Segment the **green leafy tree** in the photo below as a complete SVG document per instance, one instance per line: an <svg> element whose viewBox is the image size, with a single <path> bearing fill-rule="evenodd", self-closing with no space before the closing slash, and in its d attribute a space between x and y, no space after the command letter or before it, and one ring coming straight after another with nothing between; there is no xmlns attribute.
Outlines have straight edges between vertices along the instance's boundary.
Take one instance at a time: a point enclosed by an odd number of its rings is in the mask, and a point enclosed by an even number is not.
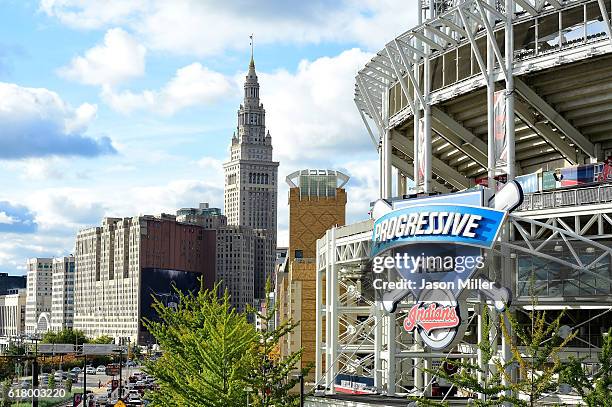
<svg viewBox="0 0 612 407"><path fill-rule="evenodd" d="M563 371L561 375L561 381L570 385L575 389L589 407L612 407L612 328L604 336L601 351L598 355L599 366L595 372L588 372L584 367L582 359L572 358Z"/></svg>
<svg viewBox="0 0 612 407"><path fill-rule="evenodd" d="M156 378L160 386L160 391L147 394L152 407L173 407L178 405L222 407L246 406L246 384L244 379L247 373L248 363L255 338L254 328L248 322L245 315L239 314L231 307L228 294L218 296L218 285L212 290L200 289L198 293L185 294L174 287L180 301L176 308L166 306L155 298L153 307L158 316L158 320L143 319L145 326L155 338L163 351L162 356L154 362L148 362L145 369Z"/></svg>
<svg viewBox="0 0 612 407"><path fill-rule="evenodd" d="M12 384L11 379L7 378L2 383L0 389L0 397L1 395L0 403L1 401L0 406L5 407L10 407L12 403L11 399L9 396L9 392Z"/></svg>
<svg viewBox="0 0 612 407"><path fill-rule="evenodd" d="M111 344L114 342L114 338L111 337L106 335L103 335L92 339L90 339L88 343L93 344Z"/></svg>
<svg viewBox="0 0 612 407"><path fill-rule="evenodd" d="M55 386L56 384L54 372L53 372L49 375L48 382L48 388L51 389L55 389Z"/></svg>
<svg viewBox="0 0 612 407"><path fill-rule="evenodd" d="M300 382L296 373L307 374L311 367L299 370L298 365L301 359L302 353L301 349L284 357L279 352L281 339L291 332L298 324L291 320L285 321L275 328L270 329L275 319L276 307L272 305L267 294L263 312L251 310L260 319L262 328L256 335L256 340L251 351L250 371L247 377L247 381L253 390L252 405L257 407L280 406L299 406L299 394L289 392ZM269 280L266 286L266 293L270 292L270 285Z"/></svg>
<svg viewBox="0 0 612 407"><path fill-rule="evenodd" d="M142 354L141 348L137 345L131 345L129 349L129 359L133 360L137 360L141 359L143 355Z"/></svg>
<svg viewBox="0 0 612 407"><path fill-rule="evenodd" d="M72 378L70 377L68 377L64 384L64 386L66 390L67 393L70 393L72 390L72 384L73 386Z"/></svg>
<svg viewBox="0 0 612 407"><path fill-rule="evenodd" d="M564 310L551 322L547 317L546 311L537 311L537 294L532 280L530 286L531 308L527 318L531 322L527 327L520 325L516 317L507 310L505 314L506 318L501 319L502 333L509 344L512 355L511 363L518 364L518 380L513 382L511 377L504 370L502 373L510 384L511 390L516 394L522 394L528 398L517 401L517 405L533 407L541 404L541 400L545 394L556 390L558 386L558 376L563 367L559 357L560 353L576 335L575 331L564 338L560 335L561 321L564 315Z"/></svg>
<svg viewBox="0 0 612 407"><path fill-rule="evenodd" d="M14 356L18 356L25 355L26 351L25 350L25 346L20 344L16 344L12 341L7 348L5 352L6 355Z"/></svg>
<svg viewBox="0 0 612 407"><path fill-rule="evenodd" d="M519 403L515 397L505 395L506 391L510 390L510 387L503 384L501 371L508 366L511 362L505 364L494 358L497 347L497 338L493 342L489 338L489 333L493 322L488 311L488 307L484 306L482 311L481 328L481 341L476 345L482 356L482 367L478 364L456 360L446 359L439 369L424 369L440 378L444 379L457 388L468 392L482 395L482 399L473 400L473 406L497 406L505 402L513 404ZM420 406L448 406L447 402L440 402L422 397L409 397ZM444 364L456 367L456 372L452 373L444 369ZM490 372L488 367L492 363L496 368Z"/></svg>
<svg viewBox="0 0 612 407"><path fill-rule="evenodd" d="M44 333L41 339L41 343L47 343L80 344L87 343L88 341L86 337L82 331L67 328L57 332L49 331Z"/></svg>
<svg viewBox="0 0 612 407"><path fill-rule="evenodd" d="M490 326L490 319L487 311L483 312L482 336L483 340L477 347L482 353L485 367L491 361L495 367L492 372L473 364L447 360L445 362L457 365L461 368L458 373L450 374L441 369L429 371L447 380L457 388L475 394L484 394L484 400L474 400L475 406L498 406L504 403L524 407L533 407L541 404L541 400L545 394L556 390L558 386L558 374L564 369L558 355L574 337L576 333L563 337L559 336L563 311L551 322L546 316L546 312L536 310L536 295L531 292L532 306L527 319L532 322L526 327L521 325L515 316L508 310L500 316L501 332L510 348L511 358L504 363L493 357L497 348L497 340L489 343L488 334ZM420 397L412 399L422 406L441 406L447 404ZM518 366L518 376L515 381L507 371L509 366ZM478 380L479 373L483 375L483 380Z"/></svg>

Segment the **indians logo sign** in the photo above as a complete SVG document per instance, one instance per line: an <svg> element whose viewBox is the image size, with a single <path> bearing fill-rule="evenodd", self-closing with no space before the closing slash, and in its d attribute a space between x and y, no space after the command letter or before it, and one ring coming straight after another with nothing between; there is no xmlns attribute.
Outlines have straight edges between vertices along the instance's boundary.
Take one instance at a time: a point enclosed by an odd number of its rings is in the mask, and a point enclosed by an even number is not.
<svg viewBox="0 0 612 407"><path fill-rule="evenodd" d="M372 210L372 216L375 220L372 235L372 247L370 256L372 261L373 285L378 299L386 311L392 313L404 299L411 305L406 314L403 325L407 332L417 331L426 345L435 350L447 348L454 343L459 331L466 329L466 307L459 304L465 300L464 291L477 290L504 307L510 300L509 290L499 288L482 276L489 269L485 250L492 248L497 240L508 212L519 206L522 201L522 192L517 183L512 182L502 189L495 200L491 199L485 203L485 190L479 190L462 193L390 202L382 200L376 202Z"/></svg>
<svg viewBox="0 0 612 407"><path fill-rule="evenodd" d="M403 326L407 332L411 332L418 327L422 328L427 334L436 329L445 329L455 328L459 325L460 320L457 314L456 307L450 306L440 306L436 303L432 303L428 305L420 303L412 306L409 311L407 316L404 320Z"/></svg>

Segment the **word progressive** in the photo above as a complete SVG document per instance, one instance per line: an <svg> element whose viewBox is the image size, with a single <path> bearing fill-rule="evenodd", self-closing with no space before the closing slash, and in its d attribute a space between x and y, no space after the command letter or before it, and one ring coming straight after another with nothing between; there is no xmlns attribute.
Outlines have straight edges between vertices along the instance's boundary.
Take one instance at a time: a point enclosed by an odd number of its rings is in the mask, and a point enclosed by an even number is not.
<svg viewBox="0 0 612 407"><path fill-rule="evenodd" d="M376 225L373 239L375 243L380 243L407 236L430 235L440 235L461 236L469 238L473 238L476 236L475 232L479 225L479 221L482 220L482 216L474 214L453 212L420 212L418 213L402 214L388 218Z"/></svg>

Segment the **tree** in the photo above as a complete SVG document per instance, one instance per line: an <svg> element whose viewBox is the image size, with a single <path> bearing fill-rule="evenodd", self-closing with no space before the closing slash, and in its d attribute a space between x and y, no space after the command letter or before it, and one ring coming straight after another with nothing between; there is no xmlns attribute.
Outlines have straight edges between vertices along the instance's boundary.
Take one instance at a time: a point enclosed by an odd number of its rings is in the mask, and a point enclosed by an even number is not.
<svg viewBox="0 0 612 407"><path fill-rule="evenodd" d="M74 330L69 328L66 328L58 332L48 331L44 333L41 339L41 343L50 343L77 344L75 343L81 344L89 342L86 337L82 331L78 330Z"/></svg>
<svg viewBox="0 0 612 407"><path fill-rule="evenodd" d="M68 377L64 384L64 386L66 390L67 393L70 393L72 390L72 384L73 386L72 378L70 377Z"/></svg>
<svg viewBox="0 0 612 407"><path fill-rule="evenodd" d="M56 382L55 381L55 375L53 371L49 376L48 381L48 388L51 389L55 389Z"/></svg>
<svg viewBox="0 0 612 407"><path fill-rule="evenodd" d="M103 335L93 339L90 339L88 343L93 344L111 344L114 342L114 338L111 337L106 335Z"/></svg>
<svg viewBox="0 0 612 407"><path fill-rule="evenodd" d="M231 307L227 293L219 296L218 285L211 290L204 290L202 281L199 293L183 293L174 287L180 302L177 307L168 307L155 298L153 307L158 316L158 320L144 319L144 325L155 338L163 351L162 356L155 361L146 363L146 370L156 378L161 390L147 395L152 407L167 407L179 405L222 407L244 406L246 402L245 380L248 370L249 352L252 348L256 336L254 329L243 314L239 314Z"/></svg>
<svg viewBox="0 0 612 407"><path fill-rule="evenodd" d="M526 328L520 325L516 317L507 310L506 317L501 319L502 332L506 340L510 345L512 356L511 362L518 364L518 381L512 382L511 378L504 370L502 373L515 394L521 394L527 396L527 401L521 399L518 405L533 407L540 404L540 401L545 393L556 390L558 386L558 376L563 367L559 358L559 354L572 339L576 336L575 332L565 336L560 335L561 321L564 315L564 310L551 322L547 319L546 311L537 311L537 297L531 282L530 287L531 309L528 315L531 324Z"/></svg>
<svg viewBox="0 0 612 407"><path fill-rule="evenodd" d="M459 364L461 371L451 375L441 369L430 372L446 379L456 387L471 393L484 394L484 400L474 400L474 406L497 406L506 402L516 406L531 407L537 406L546 393L556 390L558 386L557 376L563 369L558 353L575 337L575 333L568 335L564 338L560 336L561 320L565 312L560 313L552 322L547 319L546 311L536 311L537 299L535 293L531 291L531 310L528 314L528 320L532 322L526 327L521 325L515 315L507 309L500 317L501 332L509 346L511 354L510 360L503 362L493 357L497 348L497 340L488 343L489 317L485 307L483 307L483 340L478 346L487 364L492 361L495 368L491 373L481 369L476 365L447 360L445 362ZM420 405L430 405L437 406L446 404L419 397L413 399ZM515 381L508 372L509 366L518 366L518 376ZM480 371L485 379L481 382L477 379Z"/></svg>
<svg viewBox="0 0 612 407"><path fill-rule="evenodd" d="M3 407L7 407L11 406L12 402L11 398L9 396L9 392L12 384L11 379L8 378L4 380L0 386L0 398L1 396L0 402L1 400L0 406Z"/></svg>
<svg viewBox="0 0 612 407"><path fill-rule="evenodd" d="M138 360L142 358L142 353L141 349L138 345L134 344L128 347L128 358L131 360Z"/></svg>
<svg viewBox="0 0 612 407"><path fill-rule="evenodd" d="M478 406L497 406L505 402L517 405L517 398L503 394L511 388L503 384L501 371L512 362L503 363L494 357L497 349L497 339L491 341L489 337L492 321L486 304L482 307L481 332L481 341L476 345L482 356L482 367L477 364L455 360L446 359L439 369L424 369L427 371L449 382L455 387L471 393L482 394L482 399L474 400L473 405ZM432 400L422 397L409 397L420 406L448 406L446 402ZM450 364L458 369L455 374L444 369L444 364ZM495 364L495 369L490 372L488 368L489 364Z"/></svg>
<svg viewBox="0 0 612 407"><path fill-rule="evenodd" d="M603 341L601 351L598 355L599 366L595 372L587 372L583 365L583 360L572 357L566 367L561 374L561 381L570 385L575 389L589 407L612 407L612 390L610 387L612 384L612 327L603 337Z"/></svg>
<svg viewBox="0 0 612 407"><path fill-rule="evenodd" d="M299 382L299 378L294 374L298 371L305 376L311 368L309 367L299 370L297 366L301 359L302 353L301 349L282 358L279 351L281 339L292 331L300 323L295 323L291 320L282 322L277 328L270 329L275 319L276 305L272 305L267 294L263 312L251 310L260 319L262 328L256 335L256 340L251 351L250 370L247 380L253 390L252 405L264 407L273 406L288 406L299 405L299 394L289 393ZM270 282L268 281L266 288L266 293L270 292Z"/></svg>

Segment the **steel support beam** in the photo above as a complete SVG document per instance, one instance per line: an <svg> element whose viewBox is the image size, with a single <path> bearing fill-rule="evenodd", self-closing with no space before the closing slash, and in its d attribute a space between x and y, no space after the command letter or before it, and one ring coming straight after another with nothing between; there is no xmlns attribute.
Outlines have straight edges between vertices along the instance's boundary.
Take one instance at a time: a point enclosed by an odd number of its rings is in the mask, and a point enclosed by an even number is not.
<svg viewBox="0 0 612 407"><path fill-rule="evenodd" d="M420 103L421 103L421 107L425 105L425 101L415 76L411 69L414 66L407 59L397 40L394 40L394 44L398 50L398 53L403 64L406 68L406 72L414 88Z"/></svg>
<svg viewBox="0 0 612 407"><path fill-rule="evenodd" d="M373 103L369 93L364 85L360 75L357 75L356 79L357 85L361 93L365 99L366 105L370 114L370 116L374 121L379 131L380 135L384 134L384 131L382 123L382 118L378 115L378 111L375 107Z"/></svg>
<svg viewBox="0 0 612 407"><path fill-rule="evenodd" d="M583 151L590 157L596 157L596 153L594 144L572 125L560 114L523 81L515 77L515 86L516 90L524 99L528 101L531 106L537 110L552 123L579 147Z"/></svg>
<svg viewBox="0 0 612 407"><path fill-rule="evenodd" d="M508 78L508 72L504 64L504 59L502 55L498 45L495 39L494 31L484 10L483 3L479 0L475 0L484 23L485 28L487 32L487 41L492 49L497 59L500 68L503 74L506 79ZM492 67L488 67L490 76L492 73Z"/></svg>
<svg viewBox="0 0 612 407"><path fill-rule="evenodd" d="M398 42L402 45L400 46L407 49L416 55L420 58L424 58L425 57L425 53L423 51L416 48L397 37L394 41Z"/></svg>
<svg viewBox="0 0 612 407"><path fill-rule="evenodd" d="M464 141L469 144L480 154L486 156L487 150L487 145L479 138L460 124L444 111L437 107L432 107L432 114L434 121L438 122L450 130Z"/></svg>
<svg viewBox="0 0 612 407"><path fill-rule="evenodd" d="M385 49L389 57L389 59L393 67L395 74L397 77L401 87L402 91L408 102L413 112L416 110L412 95L407 84L403 75L398 66L392 53L390 45L386 45Z"/></svg>
<svg viewBox="0 0 612 407"><path fill-rule="evenodd" d="M378 143L366 118L364 114L363 113L362 109L357 102L356 100L355 102L356 104L360 115L364 124L365 125L369 135L376 149L377 147L378 149Z"/></svg>
<svg viewBox="0 0 612 407"><path fill-rule="evenodd" d="M469 180L467 178L444 162L432 155L431 157L432 161L432 168L434 173L456 188L459 189L464 189L470 186ZM393 140L393 146L412 158L413 155L413 147L411 142L403 135L397 132L394 132L392 140Z"/></svg>
<svg viewBox="0 0 612 407"><path fill-rule="evenodd" d="M472 51L474 54L482 74L486 76L487 71L482 56L478 47L477 46L474 35L471 29L467 19L466 14L460 7L458 11L461 18L463 24L465 28L468 39L471 45Z"/></svg>
<svg viewBox="0 0 612 407"><path fill-rule="evenodd" d="M414 173L413 166L409 165L410 164L395 155L393 155L391 160L392 166L396 168L403 173L414 180ZM436 192L445 193L450 193L451 191L450 189L436 180L433 180L433 187Z"/></svg>
<svg viewBox="0 0 612 407"><path fill-rule="evenodd" d="M544 123L538 122L537 121L534 115L524 103L517 101L515 103L515 111L518 117L522 120L533 130L543 138L554 148L558 151L572 164L578 164L577 158L576 149L570 145L566 140L562 139L558 133L552 130L549 126Z"/></svg>
<svg viewBox="0 0 612 407"><path fill-rule="evenodd" d="M607 36L610 41L612 41L612 28L610 20L607 12L606 7L604 0L598 0L598 5L599 3L600 10L604 24L604 28L606 32Z"/></svg>
<svg viewBox="0 0 612 407"><path fill-rule="evenodd" d="M535 16L539 13L538 12L527 0L515 0L524 10L530 14L530 15Z"/></svg>

